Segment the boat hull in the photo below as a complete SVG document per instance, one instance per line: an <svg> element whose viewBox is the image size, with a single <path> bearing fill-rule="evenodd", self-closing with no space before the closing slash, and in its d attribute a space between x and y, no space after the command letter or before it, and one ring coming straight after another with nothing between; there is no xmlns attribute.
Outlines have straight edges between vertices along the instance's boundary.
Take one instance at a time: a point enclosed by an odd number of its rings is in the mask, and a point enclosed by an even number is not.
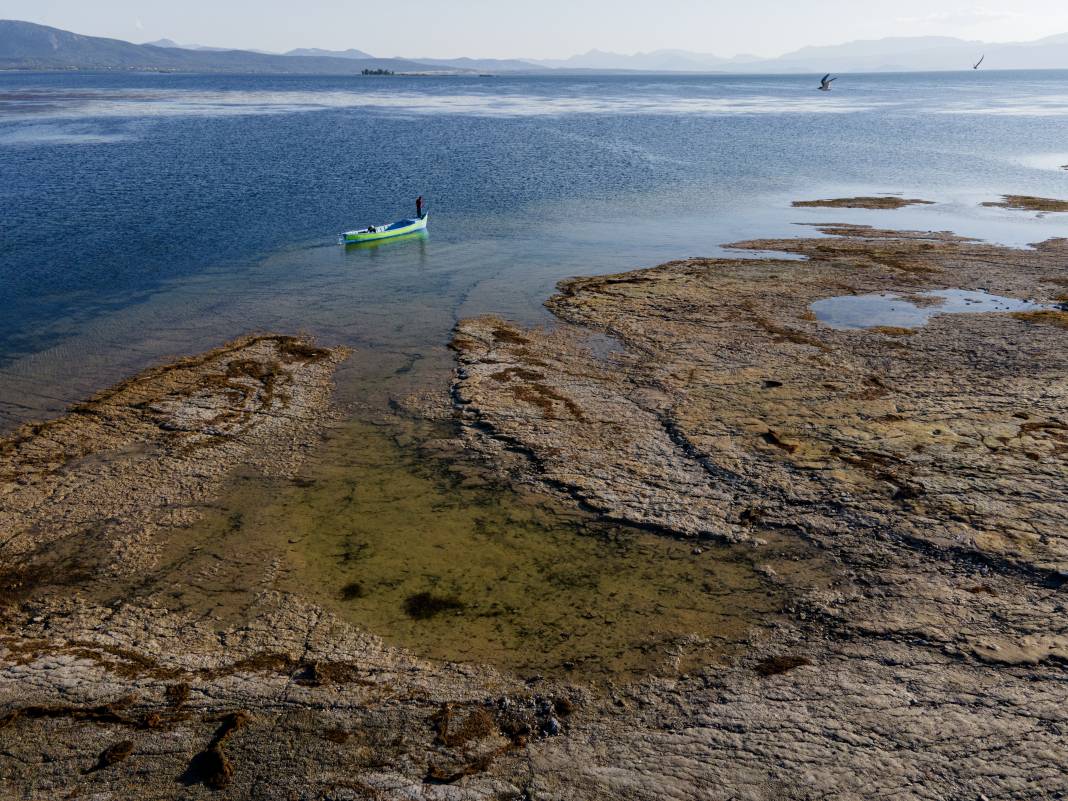
<svg viewBox="0 0 1068 801"><path fill-rule="evenodd" d="M425 214L420 218L402 220L387 226L382 227L373 232L366 230L351 231L342 233L339 237L339 244L357 244L383 240L407 235L420 231L426 230L429 216Z"/></svg>

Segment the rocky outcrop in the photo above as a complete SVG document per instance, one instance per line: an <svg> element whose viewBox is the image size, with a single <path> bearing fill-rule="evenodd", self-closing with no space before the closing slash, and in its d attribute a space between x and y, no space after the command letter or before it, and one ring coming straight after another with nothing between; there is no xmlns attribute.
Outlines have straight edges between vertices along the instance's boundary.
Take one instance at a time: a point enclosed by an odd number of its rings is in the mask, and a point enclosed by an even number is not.
<svg viewBox="0 0 1068 801"><path fill-rule="evenodd" d="M283 336L255 336L241 339L213 351L144 372L75 407L57 420L25 425L0 442L0 564L13 573L9 579L0 578L0 589L19 594L11 582L26 584L30 573L40 573L40 580L62 584L66 573L84 575L148 569L159 546L155 533L162 527L186 524L197 516L197 506L213 497L224 478L237 466L248 465L271 474L285 474L293 469L327 411L333 371L346 352L315 347L303 339Z"/></svg>
<svg viewBox="0 0 1068 801"><path fill-rule="evenodd" d="M984 202L982 206L1041 212L1068 212L1068 201L1031 196L1017 195L1004 195L1001 201Z"/></svg>
<svg viewBox="0 0 1068 801"><path fill-rule="evenodd" d="M795 207L847 208L894 210L913 205L931 205L933 201L911 198L904 198L897 196L864 196L860 197L795 201L791 205Z"/></svg>
<svg viewBox="0 0 1068 801"><path fill-rule="evenodd" d="M672 697L700 723L628 740L659 767L648 772L605 767L599 778L638 795L685 775L691 791L726 797L844 797L901 793L913 797L1043 797L1068 790L1068 758L1056 743L1066 721L1053 700L1063 690L1068 659L1068 542L1062 522L1068 512L1068 360L1060 313L937 315L923 328L838 330L817 322L808 304L832 295L959 288L1051 301L1064 291L1068 241L1055 239L1029 251L995 247L944 234L889 232L853 226L826 226L830 238L737 243L734 247L802 254L807 260L697 259L624 274L566 281L548 305L565 324L550 330L521 329L495 317L463 321L453 340L461 362L454 388L472 446L495 458L514 479L547 485L613 518L684 534L760 542L783 534L817 544L842 571L841 580L820 588L802 577L779 577L798 597L796 645L828 681L821 683L804 666L783 676L773 693L747 699L735 684ZM616 348L590 344L591 331L615 338Z"/></svg>

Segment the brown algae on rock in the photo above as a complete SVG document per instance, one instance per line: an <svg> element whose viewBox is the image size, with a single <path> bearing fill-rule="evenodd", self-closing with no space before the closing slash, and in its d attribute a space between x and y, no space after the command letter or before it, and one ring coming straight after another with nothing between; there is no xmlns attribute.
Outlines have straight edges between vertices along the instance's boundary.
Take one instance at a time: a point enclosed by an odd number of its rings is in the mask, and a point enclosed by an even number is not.
<svg viewBox="0 0 1068 801"><path fill-rule="evenodd" d="M933 205L932 201L904 198L896 196L862 196L862 197L797 201L792 202L792 207L846 208L892 210L912 205Z"/></svg>
<svg viewBox="0 0 1068 801"><path fill-rule="evenodd" d="M1002 201L989 201L981 204L986 207L995 207L1009 209L1042 212L1068 212L1068 201L1063 200L1021 195L1003 195Z"/></svg>

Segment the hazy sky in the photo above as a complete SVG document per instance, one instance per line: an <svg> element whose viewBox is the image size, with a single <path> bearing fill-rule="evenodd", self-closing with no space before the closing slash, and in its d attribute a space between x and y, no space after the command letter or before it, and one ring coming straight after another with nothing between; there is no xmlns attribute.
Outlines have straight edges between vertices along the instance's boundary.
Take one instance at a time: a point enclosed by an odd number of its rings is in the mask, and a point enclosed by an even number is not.
<svg viewBox="0 0 1068 801"><path fill-rule="evenodd" d="M597 0L419 0L371 2L367 0L91 0L0 0L0 18L22 19L84 33L142 42L166 37L184 43L284 51L295 47L358 48L377 56L442 57L564 57L593 48L627 53L665 48L676 48L727 55L750 53L766 56L778 55L808 44L834 44L852 39L891 36L947 35L992 41L1030 40L1068 31L1068 0L995 0L982 4L952 0Z"/></svg>

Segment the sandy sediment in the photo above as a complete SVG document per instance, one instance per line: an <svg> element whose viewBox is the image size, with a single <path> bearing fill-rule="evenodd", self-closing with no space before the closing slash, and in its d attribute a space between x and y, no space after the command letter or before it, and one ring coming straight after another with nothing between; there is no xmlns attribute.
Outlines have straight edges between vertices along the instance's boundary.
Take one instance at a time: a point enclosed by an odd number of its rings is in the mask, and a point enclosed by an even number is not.
<svg viewBox="0 0 1068 801"><path fill-rule="evenodd" d="M797 201L792 202L793 207L851 208L893 210L912 205L932 205L932 201L904 198L896 196L862 196L862 197Z"/></svg>

